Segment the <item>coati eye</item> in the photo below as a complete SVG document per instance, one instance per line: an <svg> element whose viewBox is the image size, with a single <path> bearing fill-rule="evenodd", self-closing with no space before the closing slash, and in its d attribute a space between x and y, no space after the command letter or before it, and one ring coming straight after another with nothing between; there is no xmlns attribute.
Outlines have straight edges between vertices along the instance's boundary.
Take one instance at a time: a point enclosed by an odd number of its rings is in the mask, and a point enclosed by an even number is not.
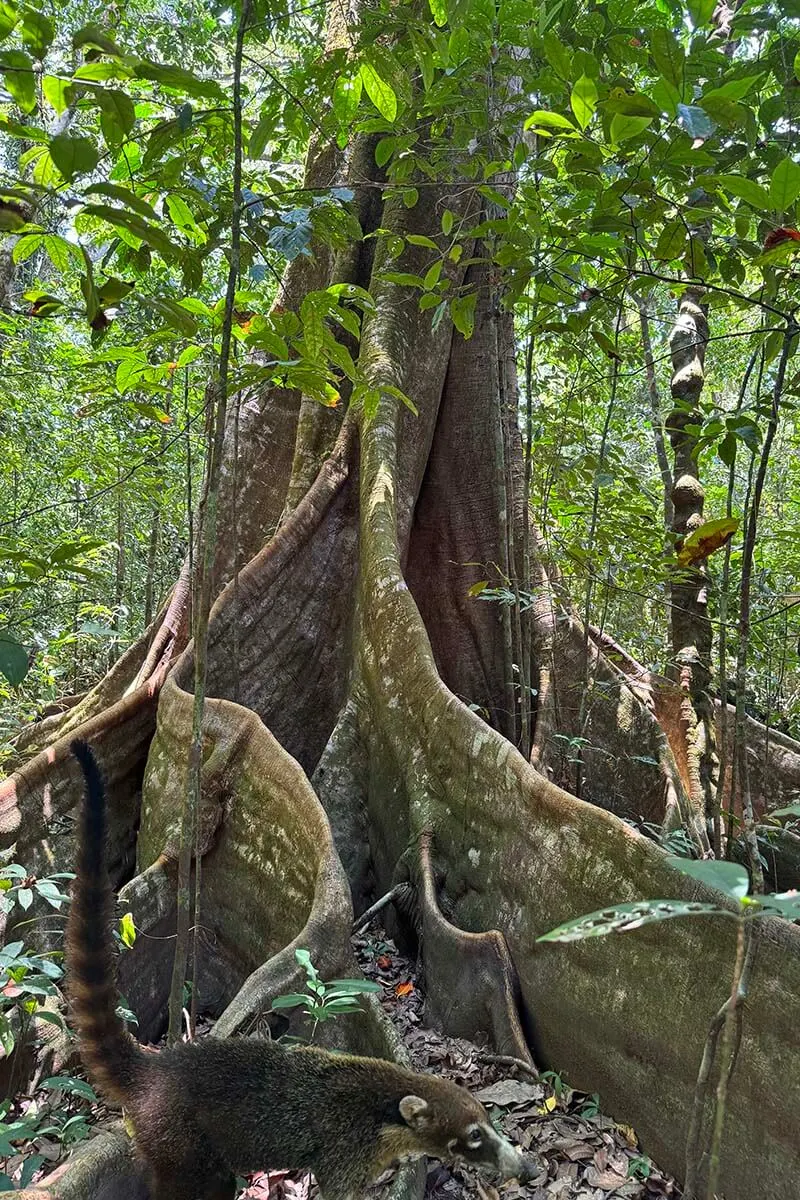
<svg viewBox="0 0 800 1200"><path fill-rule="evenodd" d="M466 1145L468 1149L473 1150L481 1149L482 1141L482 1132L480 1126L474 1125L467 1129L466 1134Z"/></svg>

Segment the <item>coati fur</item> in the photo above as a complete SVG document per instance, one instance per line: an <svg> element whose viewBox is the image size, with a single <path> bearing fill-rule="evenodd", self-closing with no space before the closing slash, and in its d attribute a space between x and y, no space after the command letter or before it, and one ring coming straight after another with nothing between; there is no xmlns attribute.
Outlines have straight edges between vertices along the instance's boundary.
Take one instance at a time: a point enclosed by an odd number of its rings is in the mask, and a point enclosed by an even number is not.
<svg viewBox="0 0 800 1200"><path fill-rule="evenodd" d="M67 926L66 951L68 989L82 1056L92 1080L107 1099L123 1105L153 1200L234 1200L236 1175L263 1169L310 1169L315 1175L325 1200L352 1200L394 1160L425 1155L484 1166L506 1178L530 1178L538 1168L494 1130L483 1106L464 1089L447 1080L410 1071L380 1059L335 1054L314 1048L289 1049L275 1043L245 1039L205 1039L147 1054L128 1032L117 1012L112 936L113 896L106 865L107 816L103 781L93 754L87 743L76 739L71 746L85 777L85 796L78 827L77 868Z"/></svg>

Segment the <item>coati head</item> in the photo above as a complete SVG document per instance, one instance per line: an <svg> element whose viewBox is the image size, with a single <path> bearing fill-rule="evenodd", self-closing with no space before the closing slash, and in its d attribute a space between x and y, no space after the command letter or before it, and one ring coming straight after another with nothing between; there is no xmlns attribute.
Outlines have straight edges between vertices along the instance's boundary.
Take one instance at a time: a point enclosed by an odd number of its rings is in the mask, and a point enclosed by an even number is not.
<svg viewBox="0 0 800 1200"><path fill-rule="evenodd" d="M495 1172L504 1179L517 1178L524 1183L538 1173L539 1165L523 1154L495 1130L484 1107L466 1091L449 1083L445 1103L441 1103L438 1096L429 1101L417 1095L406 1095L399 1102L400 1114L413 1137L416 1153L422 1153L447 1161L460 1161Z"/></svg>

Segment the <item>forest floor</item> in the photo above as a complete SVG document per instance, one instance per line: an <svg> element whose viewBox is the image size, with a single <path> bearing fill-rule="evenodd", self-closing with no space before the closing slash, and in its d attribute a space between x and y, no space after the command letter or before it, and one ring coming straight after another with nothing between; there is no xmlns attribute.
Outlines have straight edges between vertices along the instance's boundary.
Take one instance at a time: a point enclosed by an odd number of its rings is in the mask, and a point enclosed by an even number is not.
<svg viewBox="0 0 800 1200"><path fill-rule="evenodd" d="M354 950L364 975L381 985L378 1001L399 1034L413 1069L443 1075L468 1088L487 1108L493 1122L511 1141L541 1161L540 1175L524 1186L514 1181L497 1188L472 1168L428 1162L425 1200L533 1200L660 1200L680 1197L680 1187L639 1150L634 1130L602 1114L597 1097L575 1091L553 1071L541 1075L497 1061L484 1046L435 1032L423 1024L424 994L414 965L380 929L373 928L371 934L353 937ZM30 1184L41 1182L66 1156L66 1139L45 1126L32 1142L16 1147L0 1164L8 1179L18 1179L27 1158L36 1156L25 1175ZM239 1200L319 1200L319 1191L308 1173L269 1171L254 1175ZM64 1113L65 1120L82 1127L74 1131L76 1141L117 1122L119 1116L96 1102L88 1115L83 1089L92 1095L80 1078L72 1077L71 1115ZM383 1186L393 1178L390 1170L369 1191L370 1200L386 1193ZM202 1037L213 1031L213 1022L201 1018L196 1035ZM24 1100L21 1111L38 1099Z"/></svg>
<svg viewBox="0 0 800 1200"><path fill-rule="evenodd" d="M494 1123L514 1143L541 1160L541 1174L526 1186L510 1181L499 1190L473 1169L429 1161L425 1200L521 1200L657 1200L680 1197L680 1187L639 1150L634 1130L600 1113L598 1097L577 1092L551 1071L539 1078L494 1060L486 1048L466 1040L444 1036L423 1025L424 996L413 964L381 930L374 928L371 935L353 937L354 950L364 975L383 986L378 1001L401 1037L413 1069L447 1076L467 1088L485 1105ZM285 1172L269 1172L255 1178L242 1195L242 1200L317 1200L318 1193L311 1177ZM369 1191L375 1197L393 1175L390 1170Z"/></svg>

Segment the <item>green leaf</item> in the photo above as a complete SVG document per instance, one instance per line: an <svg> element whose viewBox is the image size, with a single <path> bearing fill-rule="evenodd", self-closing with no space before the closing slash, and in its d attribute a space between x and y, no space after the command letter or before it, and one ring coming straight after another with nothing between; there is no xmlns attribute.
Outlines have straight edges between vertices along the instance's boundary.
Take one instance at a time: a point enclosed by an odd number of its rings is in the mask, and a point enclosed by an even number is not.
<svg viewBox="0 0 800 1200"><path fill-rule="evenodd" d="M610 127L610 135L613 143L618 143L636 136L649 126L654 118L650 116L630 116L622 113L618 113L613 116Z"/></svg>
<svg viewBox="0 0 800 1200"><path fill-rule="evenodd" d="M673 118L677 115L677 106L681 97L681 93L678 87L670 80L661 76L652 87L652 98L661 111Z"/></svg>
<svg viewBox="0 0 800 1200"><path fill-rule="evenodd" d="M377 71L371 63L365 62L361 64L359 75L368 96L377 110L386 120L391 122L395 120L397 113L397 98L394 89Z"/></svg>
<svg viewBox="0 0 800 1200"><path fill-rule="evenodd" d="M181 304L169 297L148 297L148 304L158 312L170 327L185 336L191 338L195 336L198 330L198 325L195 319Z"/></svg>
<svg viewBox="0 0 800 1200"><path fill-rule="evenodd" d="M450 304L451 318L456 329L467 339L471 337L474 330L475 311L477 300L477 293L473 292L465 296L454 297Z"/></svg>
<svg viewBox="0 0 800 1200"><path fill-rule="evenodd" d="M24 646L5 632L0 632L0 671L12 686L17 687L24 681L29 669L29 662L28 653Z"/></svg>
<svg viewBox="0 0 800 1200"><path fill-rule="evenodd" d="M76 1077L59 1075L45 1080L39 1085L43 1088L76 1095L87 1100L91 1103L98 1103L98 1098L90 1085L86 1081Z"/></svg>
<svg viewBox="0 0 800 1200"><path fill-rule="evenodd" d="M35 1015L37 1021L43 1021L64 1030L66 1029L66 1025L60 1013L48 1010L43 1008L38 1008Z"/></svg>
<svg viewBox="0 0 800 1200"><path fill-rule="evenodd" d="M5 39L15 28L19 19L17 5L10 0L0 0L0 40Z"/></svg>
<svg viewBox="0 0 800 1200"><path fill-rule="evenodd" d="M419 415L418 409L414 402L400 389L393 385L383 383L380 388L381 394L387 394L401 401L412 413L415 417Z"/></svg>
<svg viewBox="0 0 800 1200"><path fill-rule="evenodd" d="M752 899L764 913L764 915L775 915L791 921L796 921L800 919L800 892L793 890L784 893L776 894L769 894Z"/></svg>
<svg viewBox="0 0 800 1200"><path fill-rule="evenodd" d="M71 259L77 259L79 263L83 261L79 248L59 235L48 234L43 237L42 246L53 265L60 274L68 270Z"/></svg>
<svg viewBox="0 0 800 1200"><path fill-rule="evenodd" d="M682 917L715 915L732 916L727 910L716 905L682 900L644 900L637 902L620 904L576 918L561 925L538 938L538 942L569 942L607 935L614 932L628 932L652 923Z"/></svg>
<svg viewBox="0 0 800 1200"><path fill-rule="evenodd" d="M126 80L132 78L134 74L133 70L121 63L90 62L78 68L73 75L73 79L78 82L84 81L91 82L102 82L112 79Z"/></svg>
<svg viewBox="0 0 800 1200"><path fill-rule="evenodd" d="M767 815L770 817L778 817L785 816L800 817L800 804L792 804L781 808L773 810Z"/></svg>
<svg viewBox="0 0 800 1200"><path fill-rule="evenodd" d="M408 272L383 272L381 277L387 281L402 286L409 286L413 287L424 288L424 281L422 277Z"/></svg>
<svg viewBox="0 0 800 1200"><path fill-rule="evenodd" d="M196 239L204 240L204 236L201 231L190 208L183 198L176 193L170 193L167 197L165 203L171 219L176 226Z"/></svg>
<svg viewBox="0 0 800 1200"><path fill-rule="evenodd" d="M74 89L72 84L68 81L52 75L44 75L42 79L42 90L46 99L51 106L59 115L67 109L74 96Z"/></svg>
<svg viewBox="0 0 800 1200"><path fill-rule="evenodd" d="M144 221L136 214L102 205L89 204L84 207L83 212L97 217L118 228L126 230L158 251L166 261L173 261L177 256L177 251L170 240L161 229Z"/></svg>
<svg viewBox="0 0 800 1200"><path fill-rule="evenodd" d="M571 108L582 130L586 129L592 118L596 109L598 97L597 89L593 80L588 75L582 75L576 82L573 87L570 98Z"/></svg>
<svg viewBox="0 0 800 1200"><path fill-rule="evenodd" d="M446 25L448 18L448 13L446 0L429 0L430 11L435 24L440 28Z"/></svg>
<svg viewBox="0 0 800 1200"><path fill-rule="evenodd" d="M142 375L149 367L147 360L143 357L134 357L121 361L118 366L115 377L116 388L123 395L138 383Z"/></svg>
<svg viewBox="0 0 800 1200"><path fill-rule="evenodd" d="M764 78L761 74L743 77L729 81L721 86L705 91L701 99L702 105L708 100L723 99L739 101L751 90L754 85Z"/></svg>
<svg viewBox="0 0 800 1200"><path fill-rule="evenodd" d="M151 205L139 197L127 187L111 183L103 182L87 186L84 190L85 195L102 195L118 201L149 221L158 222L158 217Z"/></svg>
<svg viewBox="0 0 800 1200"><path fill-rule="evenodd" d="M659 73L666 80L677 88L682 88L684 79L685 59L684 51L673 34L667 29L663 27L658 27L652 31L650 39L650 54Z"/></svg>
<svg viewBox="0 0 800 1200"><path fill-rule="evenodd" d="M543 48L545 56L550 65L558 76L565 81L572 77L572 61L569 49L561 38L557 37L554 33L548 32L543 39Z"/></svg>
<svg viewBox="0 0 800 1200"><path fill-rule="evenodd" d="M29 55L20 50L9 50L0 55L0 70L4 74L6 87L23 112L27 113L32 111L36 106L36 98L35 79L33 69L33 62Z"/></svg>
<svg viewBox="0 0 800 1200"><path fill-rule="evenodd" d="M613 360L620 361L621 357L612 340L603 330L592 329L591 333L593 338L598 345L609 358Z"/></svg>
<svg viewBox="0 0 800 1200"><path fill-rule="evenodd" d="M785 157L778 163L773 172L770 183L769 196L772 207L780 212L785 212L791 208L800 193L800 166L791 158Z"/></svg>
<svg viewBox="0 0 800 1200"><path fill-rule="evenodd" d="M332 101L334 114L340 125L344 127L349 127L357 113L363 90L363 81L360 72L354 75L339 75L334 86Z"/></svg>
<svg viewBox="0 0 800 1200"><path fill-rule="evenodd" d="M690 136L694 139L700 138L705 140L712 136L716 128L715 123L702 107L695 105L687 105L679 103L677 107L678 119Z"/></svg>
<svg viewBox="0 0 800 1200"><path fill-rule="evenodd" d="M114 277L110 277L97 287L98 298L103 308L115 306L134 289L134 284Z"/></svg>
<svg viewBox="0 0 800 1200"><path fill-rule="evenodd" d="M40 233L22 235L14 246L12 252L12 261L17 264L26 260L34 254L41 246L44 239L44 235Z"/></svg>
<svg viewBox="0 0 800 1200"><path fill-rule="evenodd" d="M656 259L663 261L668 261L678 258L683 254L686 243L687 232L685 223L678 218L665 224L659 236L655 252Z"/></svg>
<svg viewBox="0 0 800 1200"><path fill-rule="evenodd" d="M382 985L366 979L335 979L327 982L325 987L344 993L356 994L363 993L380 993L384 990Z"/></svg>
<svg viewBox="0 0 800 1200"><path fill-rule="evenodd" d="M20 29L23 43L35 58L41 61L45 55L53 40L55 29L54 22L43 13L29 6L25 6L20 10L21 14Z"/></svg>
<svg viewBox="0 0 800 1200"><path fill-rule="evenodd" d="M716 0L687 0L687 6L690 18L695 29L697 29L708 24L716 6Z"/></svg>
<svg viewBox="0 0 800 1200"><path fill-rule="evenodd" d="M86 174L94 169L98 161L98 151L93 141L84 137L59 134L50 140L49 149L52 160L65 180L70 181L75 175Z"/></svg>
<svg viewBox="0 0 800 1200"><path fill-rule="evenodd" d="M31 906L33 899L33 893L31 888L20 888L16 895L17 902L23 910L27 911Z"/></svg>
<svg viewBox="0 0 800 1200"><path fill-rule="evenodd" d="M713 177L709 182L720 186L728 193L744 200L754 208L764 211L770 210L770 197L765 188L754 181L743 176L726 174Z"/></svg>
<svg viewBox="0 0 800 1200"><path fill-rule="evenodd" d="M749 888L749 878L745 868L736 863L719 860L691 860L669 855L666 862L679 871L701 881L710 887L715 888L736 899L742 899L747 895Z"/></svg>
<svg viewBox="0 0 800 1200"><path fill-rule="evenodd" d="M137 78L150 80L171 91L176 91L192 97L213 99L224 103L228 101L228 96L216 81L202 79L185 69L177 66L157 64L148 60L137 60L134 66L134 73Z"/></svg>
<svg viewBox="0 0 800 1200"><path fill-rule="evenodd" d="M182 350L177 360L178 367L182 368L187 366L197 359L203 352L203 347L198 345L189 345Z"/></svg>
<svg viewBox="0 0 800 1200"><path fill-rule="evenodd" d="M430 291L438 284L442 268L442 261L438 259L428 270L423 279L423 286L426 291Z"/></svg>
<svg viewBox="0 0 800 1200"><path fill-rule="evenodd" d="M97 92L96 100L101 111L101 129L107 145L112 148L120 144L128 133L132 130L135 123L135 111L132 99L124 92L118 89L104 89Z"/></svg>
<svg viewBox="0 0 800 1200"><path fill-rule="evenodd" d="M540 126L553 128L568 131L571 133L576 134L574 125L569 119L558 113L542 110L537 110L527 118L524 124L525 130Z"/></svg>
<svg viewBox="0 0 800 1200"><path fill-rule="evenodd" d="M271 1007L273 1011L297 1007L309 1003L311 998L309 996L301 994L286 994L276 997L273 1001Z"/></svg>
<svg viewBox="0 0 800 1200"><path fill-rule="evenodd" d="M375 162L378 167L384 167L390 160L397 144L397 139L394 137L386 137L379 140L375 148Z"/></svg>
<svg viewBox="0 0 800 1200"><path fill-rule="evenodd" d="M14 1049L15 1043L15 1036L8 1018L4 1013L0 1013L0 1045L7 1056L11 1055ZM14 1153L14 1148L8 1144L8 1149L10 1153ZM6 1154L6 1146L4 1145L0 1153Z"/></svg>
<svg viewBox="0 0 800 1200"><path fill-rule="evenodd" d="M93 24L87 24L73 34L73 47L77 50L87 47L94 48L106 54L116 57L123 57L123 51L119 46L100 26Z"/></svg>
<svg viewBox="0 0 800 1200"><path fill-rule="evenodd" d="M136 931L132 913L128 912L121 917L119 923L119 928L120 938L122 942L126 947L130 948L134 945L136 938Z"/></svg>
<svg viewBox="0 0 800 1200"><path fill-rule="evenodd" d="M717 452L719 457L724 464L729 467L733 465L736 457L737 443L736 438L733 434L728 433L719 444L717 448Z"/></svg>

